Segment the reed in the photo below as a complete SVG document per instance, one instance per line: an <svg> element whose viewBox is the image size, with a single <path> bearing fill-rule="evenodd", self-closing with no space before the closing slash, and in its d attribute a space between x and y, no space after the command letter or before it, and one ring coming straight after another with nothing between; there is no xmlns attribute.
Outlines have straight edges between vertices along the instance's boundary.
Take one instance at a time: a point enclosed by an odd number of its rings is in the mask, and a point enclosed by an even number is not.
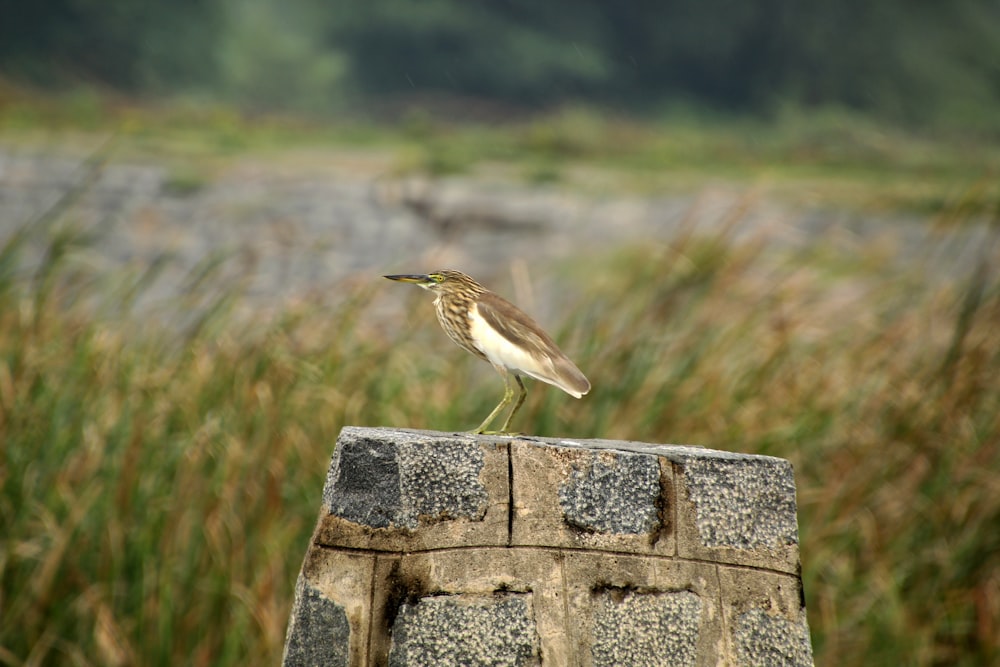
<svg viewBox="0 0 1000 667"><path fill-rule="evenodd" d="M328 457L343 424L387 425L454 430L472 427L495 399L497 379L439 335L428 304L407 304L379 278L339 286L337 303L302 300L258 320L238 287L201 302L185 327L145 327L127 297L146 284L143 272L102 281L73 260L77 235L50 234L41 265L25 261L30 235L13 236L0 254L0 665L273 665L279 661L295 577L312 528ZM686 443L790 458L796 468L803 574L817 664L982 665L1000 658L1000 289L996 245L984 248L982 267L958 279L942 275L925 261L893 261L891 249L786 250L720 235L683 235L669 243L619 250L561 270L576 296L561 303L563 322L546 322L592 380L595 390L580 402L551 391L532 391L520 419L537 434ZM393 303L410 313L392 327L383 318Z"/></svg>

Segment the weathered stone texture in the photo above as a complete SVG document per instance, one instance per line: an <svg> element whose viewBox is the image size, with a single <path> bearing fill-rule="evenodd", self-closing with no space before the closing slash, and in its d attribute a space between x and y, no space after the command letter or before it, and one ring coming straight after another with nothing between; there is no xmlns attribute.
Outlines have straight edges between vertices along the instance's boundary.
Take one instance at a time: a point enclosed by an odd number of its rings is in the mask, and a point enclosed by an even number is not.
<svg viewBox="0 0 1000 667"><path fill-rule="evenodd" d="M766 665L770 667L805 667L813 664L811 645L807 625L803 622L791 621L781 616L771 615L761 609L752 609L738 617L733 633L737 659L740 665Z"/></svg>
<svg viewBox="0 0 1000 667"><path fill-rule="evenodd" d="M389 661L389 667L421 667L427 665L442 667L523 667L539 664L539 649L529 594L501 593L493 596L465 595L446 595L420 598L416 602L403 604L392 626L392 639Z"/></svg>
<svg viewBox="0 0 1000 667"><path fill-rule="evenodd" d="M402 490L400 486L399 462L397 457L398 447L392 443L368 438L341 442L329 472L324 494L324 504L331 513L356 523L378 528L387 527L402 514Z"/></svg>
<svg viewBox="0 0 1000 667"><path fill-rule="evenodd" d="M685 465L688 493L696 511L695 523L704 544L710 547L725 546L748 550L760 548L773 549L798 543L794 479L791 467L787 462L775 459L738 460L705 458L688 461Z"/></svg>
<svg viewBox="0 0 1000 667"><path fill-rule="evenodd" d="M647 534L658 527L657 500L660 494L660 473L658 460L655 456L634 453L601 451L572 470L569 476L559 487L559 499L567 524L586 531L616 534Z"/></svg>
<svg viewBox="0 0 1000 667"><path fill-rule="evenodd" d="M348 427L341 434L331 462L317 528L305 560L287 637L285 664L416 665L533 665L577 667L684 665L810 665L812 660L799 569L795 493L791 465L777 458L733 454L692 447L608 441L573 441Z"/></svg>
<svg viewBox="0 0 1000 667"><path fill-rule="evenodd" d="M670 529L672 511L670 493L673 475L671 463L650 449L615 450L605 446L583 447L575 443L564 447L562 441L519 440L510 443L513 510L510 545L559 547L607 551L672 555L675 550L674 534Z"/></svg>
<svg viewBox="0 0 1000 667"><path fill-rule="evenodd" d="M592 654L594 667L678 667L696 664L699 624L702 602L698 596L688 591L656 593L622 593L614 590L601 593L594 619Z"/></svg>
<svg viewBox="0 0 1000 667"><path fill-rule="evenodd" d="M287 667L310 667L314 666L345 667L349 664L349 641L350 629L344 608L326 597L321 592L303 581L297 588L292 617L285 648L283 664Z"/></svg>
<svg viewBox="0 0 1000 667"><path fill-rule="evenodd" d="M390 442L345 429L332 463L324 493L324 502L331 513L354 522L377 528L396 526L412 529L417 527L422 516L432 521L457 518L481 519L487 510L488 494L479 477L484 465L484 453L467 439L434 440L413 436Z"/></svg>

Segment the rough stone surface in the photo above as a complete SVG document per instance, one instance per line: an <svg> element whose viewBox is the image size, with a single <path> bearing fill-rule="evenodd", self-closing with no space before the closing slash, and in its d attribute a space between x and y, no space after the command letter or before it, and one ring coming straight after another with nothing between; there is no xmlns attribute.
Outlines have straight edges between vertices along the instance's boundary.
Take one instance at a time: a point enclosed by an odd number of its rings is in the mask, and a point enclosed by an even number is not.
<svg viewBox="0 0 1000 667"><path fill-rule="evenodd" d="M657 500L660 494L660 467L656 457L643 454L620 452L596 452L582 467L575 469L559 488L559 500L567 523L579 529L596 532L618 534L644 534L655 530L658 523Z"/></svg>
<svg viewBox="0 0 1000 667"><path fill-rule="evenodd" d="M485 514L489 498L485 486L479 479L484 463L483 451L468 439L455 438L448 440L433 439L397 432L395 442L374 438L352 429L345 429L338 442L324 491L324 500L329 512L354 522L377 528L392 526L416 529L422 517L431 522L462 517L478 520Z"/></svg>
<svg viewBox="0 0 1000 667"><path fill-rule="evenodd" d="M735 463L725 459L705 458L688 460L685 465L688 492L697 514L695 522L704 544L710 547L724 546L747 550L760 548L773 549L798 543L795 490L791 465L778 459L752 459L748 458Z"/></svg>
<svg viewBox="0 0 1000 667"><path fill-rule="evenodd" d="M635 450L627 443L619 443L618 449L588 441L588 447L549 440L515 439L510 445L510 467L513 513L510 529L510 545L557 547L631 553L673 555L676 551L674 532L670 528L672 510L673 466L657 453Z"/></svg>
<svg viewBox="0 0 1000 667"><path fill-rule="evenodd" d="M329 512L354 522L380 528L388 527L392 521L400 516L402 508L399 465L396 446L389 442L367 438L349 439L342 436L335 453L324 490L324 502Z"/></svg>
<svg viewBox="0 0 1000 667"><path fill-rule="evenodd" d="M691 594L699 600L701 607L693 617L685 619L685 631L692 629L696 642L696 667L717 667L725 653L719 650L726 642L722 616L719 612L718 602L722 597L716 564L640 554L610 554L589 550L576 550L565 554L564 577L567 585L567 616L573 629L582 619L588 622L588 632L576 631L577 641L576 657L568 664L589 666L594 659L593 640L589 633L595 633L591 619L598 619L607 602L623 601L631 597L654 597L661 595ZM657 607L655 602L636 601L616 609L623 620L632 610L641 611L644 606ZM673 640L666 637L654 638L656 628L650 623L643 626L647 639L658 642L661 646ZM624 644L617 648L619 657L627 650L639 650L624 634L620 639ZM676 605L677 610L691 610L683 605Z"/></svg>
<svg viewBox="0 0 1000 667"><path fill-rule="evenodd" d="M309 632L324 647L332 627L342 648L331 660L347 655L349 665L539 665L562 667L617 665L809 665L811 657L800 572L792 466L780 459L681 446L609 441L571 441L529 437L501 437L349 426L342 432L331 464L316 532L302 567L301 582L315 592L299 594L289 626L285 664L309 664L300 650ZM320 617L316 623L301 621L309 613Z"/></svg>
<svg viewBox="0 0 1000 667"><path fill-rule="evenodd" d="M393 624L389 667L401 667L434 665L440 667L474 667L482 665L491 667L539 665L539 645L528 594L505 593L492 596L465 595L425 597L412 604L403 604Z"/></svg>
<svg viewBox="0 0 1000 667"><path fill-rule="evenodd" d="M696 665L699 634L699 618L702 606L699 596L687 591L652 593L640 593L609 591L600 594L601 601L596 610L594 621L592 655L594 667L659 667Z"/></svg>
<svg viewBox="0 0 1000 667"><path fill-rule="evenodd" d="M804 667L814 665L809 634L807 624L793 622L781 616L773 616L760 609L752 609L738 617L733 633L733 637L739 665L766 665L770 667Z"/></svg>
<svg viewBox="0 0 1000 667"><path fill-rule="evenodd" d="M414 442L400 449L401 484L406 500L400 518L400 524L411 528L416 527L418 518L424 516L437 520L462 517L477 520L481 519L485 513L489 499L486 488L479 478L484 465L482 450L470 441L456 440L444 442Z"/></svg>
<svg viewBox="0 0 1000 667"><path fill-rule="evenodd" d="M337 666L346 666L350 663L348 653L350 629L346 613L343 607L323 596L321 592L306 583L301 582L297 588L292 618L286 643L283 663L286 667Z"/></svg>

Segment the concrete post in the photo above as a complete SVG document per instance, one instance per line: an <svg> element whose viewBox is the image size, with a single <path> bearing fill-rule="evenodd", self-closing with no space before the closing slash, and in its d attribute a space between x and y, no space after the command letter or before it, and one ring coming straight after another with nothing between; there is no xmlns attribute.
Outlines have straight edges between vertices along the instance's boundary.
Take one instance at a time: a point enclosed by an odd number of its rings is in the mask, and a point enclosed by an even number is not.
<svg viewBox="0 0 1000 667"><path fill-rule="evenodd" d="M700 448L598 440L577 441L529 437L492 437L396 429L347 427L340 434L326 481L319 520L300 573L286 639L284 665L510 666L813 665L799 566L795 490L791 465L783 459L727 453Z"/></svg>

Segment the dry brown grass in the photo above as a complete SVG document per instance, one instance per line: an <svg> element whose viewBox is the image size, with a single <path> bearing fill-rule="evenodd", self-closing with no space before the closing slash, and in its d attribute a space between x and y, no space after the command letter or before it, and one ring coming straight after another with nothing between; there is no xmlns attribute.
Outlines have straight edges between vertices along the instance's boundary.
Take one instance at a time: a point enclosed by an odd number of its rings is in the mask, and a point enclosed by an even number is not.
<svg viewBox="0 0 1000 667"><path fill-rule="evenodd" d="M209 307L197 328L143 333L133 320L94 315L92 285L56 253L42 272L22 273L15 241L0 257L0 524L0 664L275 664L279 659L294 580L314 520L326 462L341 425L387 424L446 429L469 428L493 405L500 387L490 370L450 346L437 329L426 301L372 284L344 286L345 301L331 310L303 302L265 324L249 327L230 312L239 295ZM766 244L692 235L671 242L592 258L567 272L568 315L556 335L594 382L594 392L579 403L552 391L533 391L519 420L536 433L678 442L788 457L796 467L804 581L818 664L982 665L1000 658L1000 295L996 247L984 249L983 268L957 280L935 273L919 261L888 261L886 250L778 250ZM387 326L366 314L369 305L413 298L405 326Z"/></svg>

